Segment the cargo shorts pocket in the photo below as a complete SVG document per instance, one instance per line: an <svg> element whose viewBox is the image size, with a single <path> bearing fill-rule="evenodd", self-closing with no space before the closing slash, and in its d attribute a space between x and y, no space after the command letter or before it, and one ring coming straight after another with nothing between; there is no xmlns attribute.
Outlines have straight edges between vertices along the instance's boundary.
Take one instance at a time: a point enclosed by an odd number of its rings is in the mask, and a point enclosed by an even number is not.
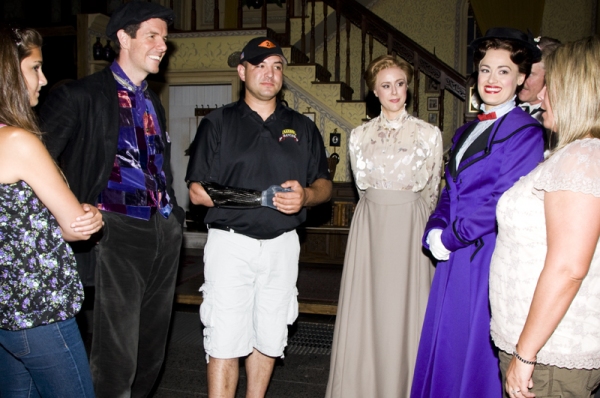
<svg viewBox="0 0 600 398"><path fill-rule="evenodd" d="M202 303L200 307L200 319L204 327L203 330L203 336L204 348L207 353L210 353L211 347L211 333L213 332L214 326L213 305L212 301L213 299L210 284L204 283L199 290L202 293L203 299Z"/></svg>
<svg viewBox="0 0 600 398"><path fill-rule="evenodd" d="M287 323L288 325L292 325L294 323L298 316L298 299L297 301L298 292L297 287L294 287L290 295L289 304L288 303Z"/></svg>

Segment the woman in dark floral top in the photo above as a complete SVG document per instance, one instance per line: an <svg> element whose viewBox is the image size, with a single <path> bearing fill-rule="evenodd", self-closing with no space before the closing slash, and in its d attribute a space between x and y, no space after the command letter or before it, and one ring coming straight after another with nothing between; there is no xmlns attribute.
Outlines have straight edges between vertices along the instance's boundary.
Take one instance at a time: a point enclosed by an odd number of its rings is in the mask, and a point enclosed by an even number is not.
<svg viewBox="0 0 600 398"><path fill-rule="evenodd" d="M72 250L65 241L85 240L102 228L102 215L91 205L79 203L66 184L61 173L45 148L31 107L37 105L40 90L47 82L42 70L41 35L32 29L1 29L0 34L0 74L4 80L0 88L0 396L93 397L94 393L87 357L74 316L79 312L83 298L83 291Z"/></svg>

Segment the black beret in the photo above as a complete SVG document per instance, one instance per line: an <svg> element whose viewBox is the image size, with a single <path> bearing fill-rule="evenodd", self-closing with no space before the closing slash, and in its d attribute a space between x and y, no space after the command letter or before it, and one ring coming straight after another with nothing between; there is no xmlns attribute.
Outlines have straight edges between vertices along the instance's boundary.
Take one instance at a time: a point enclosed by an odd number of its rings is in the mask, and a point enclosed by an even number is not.
<svg viewBox="0 0 600 398"><path fill-rule="evenodd" d="M130 25L139 24L153 18L159 18L165 20L168 25L172 24L174 17L174 11L155 3L144 1L131 1L124 4L114 11L106 28L106 35L114 41L118 40L116 34L118 30L123 29Z"/></svg>
<svg viewBox="0 0 600 398"><path fill-rule="evenodd" d="M526 49L529 53L534 62L538 62L541 58L541 51L531 34L527 34L517 29L502 27L495 27L487 30L484 36L476 39L470 44L471 49L477 50L484 41L488 39L493 39L508 40L517 43Z"/></svg>

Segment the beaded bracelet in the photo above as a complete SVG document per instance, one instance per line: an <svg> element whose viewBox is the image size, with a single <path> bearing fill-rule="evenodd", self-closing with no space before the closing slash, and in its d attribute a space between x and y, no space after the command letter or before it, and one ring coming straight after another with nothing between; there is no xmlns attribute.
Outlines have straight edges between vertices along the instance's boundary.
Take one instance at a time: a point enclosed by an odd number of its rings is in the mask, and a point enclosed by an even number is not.
<svg viewBox="0 0 600 398"><path fill-rule="evenodd" d="M514 356L519 360L524 363L530 365L536 365L537 361L535 360L532 361L526 360L520 356L516 350L516 348L513 352L513 356Z"/></svg>

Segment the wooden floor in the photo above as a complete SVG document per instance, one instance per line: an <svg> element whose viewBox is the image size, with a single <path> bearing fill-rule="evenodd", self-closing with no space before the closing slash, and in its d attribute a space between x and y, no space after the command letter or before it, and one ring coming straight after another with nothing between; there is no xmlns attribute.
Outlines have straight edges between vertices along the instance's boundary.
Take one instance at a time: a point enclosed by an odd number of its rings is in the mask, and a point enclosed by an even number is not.
<svg viewBox="0 0 600 398"><path fill-rule="evenodd" d="M318 264L311 264L301 263L299 269L298 283L297 283L299 294L298 298L299 304L299 312L307 314L335 315L337 311L337 304L339 293L341 274L341 266L337 265L333 266ZM204 281L202 272L199 273L184 280L177 286L175 299L177 303L184 304L199 305L202 301L202 297L199 289Z"/></svg>

